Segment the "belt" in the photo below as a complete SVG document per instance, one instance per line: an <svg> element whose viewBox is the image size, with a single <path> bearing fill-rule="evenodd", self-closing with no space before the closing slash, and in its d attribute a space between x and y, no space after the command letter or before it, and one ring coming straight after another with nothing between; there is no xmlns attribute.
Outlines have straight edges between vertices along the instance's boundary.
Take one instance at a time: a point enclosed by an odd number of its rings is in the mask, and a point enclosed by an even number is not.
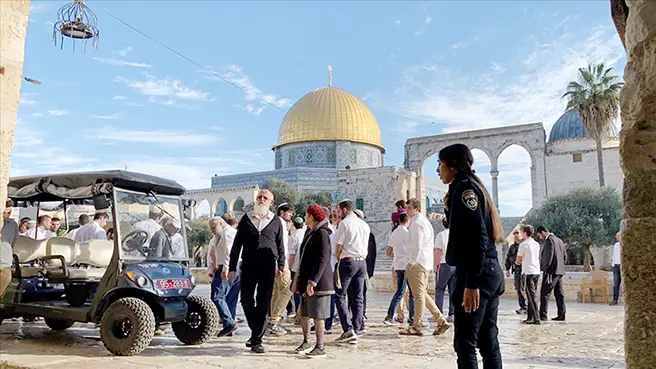
<svg viewBox="0 0 656 369"><path fill-rule="evenodd" d="M341 258L340 261L342 260L351 261L363 261L367 260L365 258L357 257L343 257L345 258Z"/></svg>

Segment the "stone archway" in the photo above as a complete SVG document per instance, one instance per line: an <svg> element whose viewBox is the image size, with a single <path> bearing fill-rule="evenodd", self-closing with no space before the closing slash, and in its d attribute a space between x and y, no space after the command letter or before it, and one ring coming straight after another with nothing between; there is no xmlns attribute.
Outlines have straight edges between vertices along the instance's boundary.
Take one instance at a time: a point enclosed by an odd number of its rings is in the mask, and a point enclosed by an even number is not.
<svg viewBox="0 0 656 369"><path fill-rule="evenodd" d="M405 168L417 173L417 198L426 198L423 170L423 165L428 158L446 146L457 143L462 143L473 149L478 149L484 152L490 159L492 183L492 196L498 207L498 158L505 149L512 145L517 145L522 147L528 152L531 159L532 204L534 208L539 205L547 198L545 157L546 153L546 133L541 123L533 123L480 130L460 132L447 134L407 139L405 147Z"/></svg>
<svg viewBox="0 0 656 369"><path fill-rule="evenodd" d="M213 211L213 216L220 216L228 212L228 204L224 198L220 197L221 198L217 199L212 207Z"/></svg>

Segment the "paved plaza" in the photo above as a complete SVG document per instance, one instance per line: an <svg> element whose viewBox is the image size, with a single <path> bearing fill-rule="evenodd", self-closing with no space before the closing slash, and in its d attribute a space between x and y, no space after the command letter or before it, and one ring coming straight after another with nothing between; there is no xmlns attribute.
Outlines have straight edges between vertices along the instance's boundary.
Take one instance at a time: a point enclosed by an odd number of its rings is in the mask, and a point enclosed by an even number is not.
<svg viewBox="0 0 656 369"><path fill-rule="evenodd" d="M143 368L226 368L282 368L286 369L307 368L377 368L432 368L456 368L452 345L453 331L448 331L443 337L401 337L397 334L398 328L384 326L382 322L391 293L371 293L369 299L367 333L356 346L331 344L339 331L327 336L327 358L312 360L293 354L293 350L300 342L300 327L292 326L293 333L281 338L265 338L266 354L254 356L243 346L250 332L244 322L235 337L214 340L201 346L183 346L170 331L164 336L155 338L149 348L137 357L114 357L106 351L100 341L99 331L91 324L76 324L69 330L62 332L51 332L42 322L24 323L20 320L6 320L0 328L0 360L19 367L36 368L99 368L118 367L122 369ZM624 310L622 306L611 307L600 304L568 304L567 323L547 323L540 326L525 326L520 323L522 318L514 313L516 302L509 297L502 300L499 318L500 340L505 368L530 369L624 368L623 326ZM209 287L204 285L197 288L196 293L209 295ZM555 305L550 311L555 314Z"/></svg>

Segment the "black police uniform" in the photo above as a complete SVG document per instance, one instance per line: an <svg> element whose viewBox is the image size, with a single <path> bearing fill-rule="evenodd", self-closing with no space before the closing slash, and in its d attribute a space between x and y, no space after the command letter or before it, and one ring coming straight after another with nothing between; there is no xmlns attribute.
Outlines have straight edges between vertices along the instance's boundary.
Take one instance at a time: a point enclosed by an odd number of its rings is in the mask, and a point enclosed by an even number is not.
<svg viewBox="0 0 656 369"><path fill-rule="evenodd" d="M494 239L492 235L492 223L482 190L471 178L470 174L460 172L449 186L447 205L447 216L450 231L446 257L446 263L456 267L456 288L454 293L455 319L454 348L456 352L459 369L478 368L476 353L476 348L479 347L485 369L502 368L501 357L498 340L497 316L500 296L504 291L504 278L502 269L499 263ZM465 288L480 290L480 305L476 311L466 313L462 306Z"/></svg>

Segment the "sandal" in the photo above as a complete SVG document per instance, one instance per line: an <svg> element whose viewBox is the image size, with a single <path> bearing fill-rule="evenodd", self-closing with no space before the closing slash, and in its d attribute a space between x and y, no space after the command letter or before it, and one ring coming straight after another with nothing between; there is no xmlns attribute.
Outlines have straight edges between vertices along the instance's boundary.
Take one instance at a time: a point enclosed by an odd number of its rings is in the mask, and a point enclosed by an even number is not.
<svg viewBox="0 0 656 369"><path fill-rule="evenodd" d="M399 333L400 335L409 336L423 336L423 334L422 332L417 330L413 327L411 327L405 330L401 330Z"/></svg>

